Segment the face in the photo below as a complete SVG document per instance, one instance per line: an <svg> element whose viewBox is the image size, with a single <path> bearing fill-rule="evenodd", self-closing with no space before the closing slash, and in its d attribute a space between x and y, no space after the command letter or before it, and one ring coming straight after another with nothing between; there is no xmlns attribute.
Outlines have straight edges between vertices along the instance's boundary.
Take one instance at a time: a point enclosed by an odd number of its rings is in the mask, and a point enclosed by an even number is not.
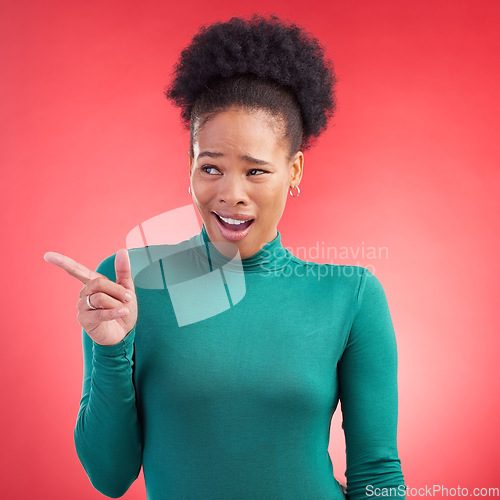
<svg viewBox="0 0 500 500"><path fill-rule="evenodd" d="M277 225L283 213L290 187L299 185L303 169L303 153L299 151L289 160L287 142L283 139L280 126L273 126L272 117L262 110L251 111L240 108L231 108L216 115L197 131L193 147L194 156L190 158L190 173L192 197L203 221L211 242L229 242L237 246L242 259L248 258L277 236Z"/></svg>

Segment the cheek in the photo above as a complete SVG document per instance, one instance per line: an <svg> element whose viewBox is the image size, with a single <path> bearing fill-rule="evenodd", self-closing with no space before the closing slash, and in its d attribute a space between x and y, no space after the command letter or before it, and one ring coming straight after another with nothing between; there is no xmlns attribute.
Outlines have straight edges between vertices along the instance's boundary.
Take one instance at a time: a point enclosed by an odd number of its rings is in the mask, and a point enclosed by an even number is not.
<svg viewBox="0 0 500 500"><path fill-rule="evenodd" d="M269 216L274 217L277 213L281 213L287 200L286 196L288 192L280 185L269 191L264 195L260 198L260 203L262 207L268 207L269 211Z"/></svg>
<svg viewBox="0 0 500 500"><path fill-rule="evenodd" d="M212 198L214 194L213 191L215 190L210 185L210 183L198 182L194 178L192 184L193 188L192 189L194 193L193 199L198 206L207 204Z"/></svg>

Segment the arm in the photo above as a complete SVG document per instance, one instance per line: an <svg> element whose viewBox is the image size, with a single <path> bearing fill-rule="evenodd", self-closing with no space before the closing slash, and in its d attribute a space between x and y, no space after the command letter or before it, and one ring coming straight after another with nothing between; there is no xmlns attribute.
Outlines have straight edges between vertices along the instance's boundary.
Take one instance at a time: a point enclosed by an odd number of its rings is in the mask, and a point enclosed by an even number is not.
<svg viewBox="0 0 500 500"><path fill-rule="evenodd" d="M398 394L397 389L397 349L395 335L385 293L379 280L366 268L361 278L358 293L356 309L351 329L341 358L338 365L339 387L344 430L346 442L346 461L347 495L350 500L373 498L380 497L384 492L375 488L387 488L387 493L405 499L404 481L397 449Z"/></svg>
<svg viewBox="0 0 500 500"><path fill-rule="evenodd" d="M107 497L118 498L124 494L139 474L142 460L142 438L136 407L135 388L132 380L135 327L120 343L113 345L99 345L92 340L82 328L84 370L81 402L74 431L74 437L77 454L93 486ZM114 256L110 256L99 264L96 271L116 282L116 276L114 268Z"/></svg>

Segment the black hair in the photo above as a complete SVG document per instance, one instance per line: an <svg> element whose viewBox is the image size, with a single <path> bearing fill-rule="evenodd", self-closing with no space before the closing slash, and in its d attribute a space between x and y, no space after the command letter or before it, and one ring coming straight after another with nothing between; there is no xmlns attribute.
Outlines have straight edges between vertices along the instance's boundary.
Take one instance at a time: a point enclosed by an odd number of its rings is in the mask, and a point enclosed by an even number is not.
<svg viewBox="0 0 500 500"><path fill-rule="evenodd" d="M336 78L332 63L324 56L324 49L318 40L304 29L292 23L285 23L272 13L268 18L255 14L249 19L233 17L228 21L201 27L188 46L183 50L175 68L173 81L164 91L164 95L181 109L181 117L185 126L191 133L191 156L196 131L218 112L233 106L238 106L248 109L262 109L284 122L284 135L288 139L290 157L297 151L307 149L325 129L336 108L334 89Z"/></svg>

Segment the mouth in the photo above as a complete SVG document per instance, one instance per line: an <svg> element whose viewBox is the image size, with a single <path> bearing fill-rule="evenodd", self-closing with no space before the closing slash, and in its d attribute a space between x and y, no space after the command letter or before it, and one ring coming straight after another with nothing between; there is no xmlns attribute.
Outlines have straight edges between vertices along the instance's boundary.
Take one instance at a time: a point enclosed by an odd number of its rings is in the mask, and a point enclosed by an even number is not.
<svg viewBox="0 0 500 500"><path fill-rule="evenodd" d="M248 234L252 227L253 223L255 219L251 218L252 219L245 218L244 220L231 218L222 216L213 211L211 212L222 235L227 239L234 241L239 240L243 238Z"/></svg>

